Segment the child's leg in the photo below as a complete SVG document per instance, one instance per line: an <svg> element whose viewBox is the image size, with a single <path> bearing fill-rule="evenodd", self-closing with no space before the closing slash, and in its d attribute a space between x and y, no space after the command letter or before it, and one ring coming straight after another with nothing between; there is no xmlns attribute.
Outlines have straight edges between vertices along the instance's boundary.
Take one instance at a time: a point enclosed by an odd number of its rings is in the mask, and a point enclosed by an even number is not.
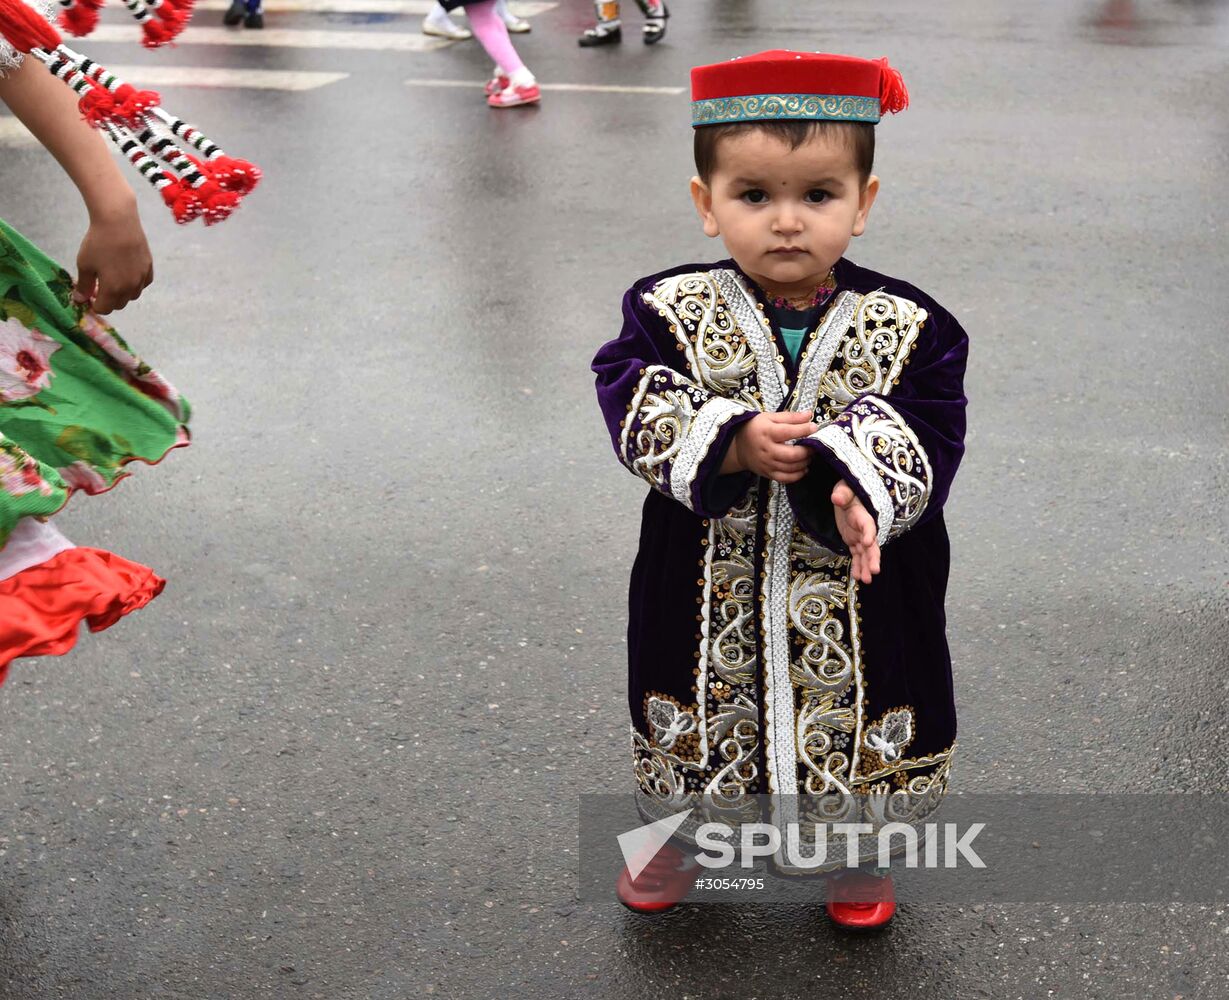
<svg viewBox="0 0 1229 1000"><path fill-rule="evenodd" d="M495 0L482 0L482 2L466 5L466 11L473 32L500 71L510 78L513 86L531 84L534 80L513 46L506 26L495 10Z"/></svg>
<svg viewBox="0 0 1229 1000"><path fill-rule="evenodd" d="M583 47L590 47L618 42L621 38L620 6L618 0L595 0L596 23L594 27L587 29L577 41Z"/></svg>
<svg viewBox="0 0 1229 1000"><path fill-rule="evenodd" d="M52 523L40 521L34 517L23 517L18 520L4 546L0 548L0 580L5 580L24 570L44 562L61 552L74 546Z"/></svg>

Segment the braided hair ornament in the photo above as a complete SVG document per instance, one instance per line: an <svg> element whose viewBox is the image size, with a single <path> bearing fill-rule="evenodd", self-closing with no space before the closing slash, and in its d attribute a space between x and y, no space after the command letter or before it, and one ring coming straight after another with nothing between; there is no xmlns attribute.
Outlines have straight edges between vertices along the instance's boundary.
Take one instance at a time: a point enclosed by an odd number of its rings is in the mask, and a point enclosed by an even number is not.
<svg viewBox="0 0 1229 1000"><path fill-rule="evenodd" d="M17 51L38 58L52 74L74 90L84 120L105 134L160 195L181 225L200 218L210 226L227 218L260 180L261 170L249 161L231 157L200 131L161 108L158 93L134 88L89 58L67 47L55 28L22 0L0 0L0 36Z"/></svg>

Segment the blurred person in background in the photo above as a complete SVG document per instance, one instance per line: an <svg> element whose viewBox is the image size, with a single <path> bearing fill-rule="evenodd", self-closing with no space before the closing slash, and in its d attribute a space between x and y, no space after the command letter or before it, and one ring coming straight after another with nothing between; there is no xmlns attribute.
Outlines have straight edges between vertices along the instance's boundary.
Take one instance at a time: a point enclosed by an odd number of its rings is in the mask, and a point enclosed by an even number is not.
<svg viewBox="0 0 1229 1000"><path fill-rule="evenodd" d="M228 26L236 26L242 21L247 28L260 29L264 28L262 0L232 0L231 5L223 16L223 23Z"/></svg>
<svg viewBox="0 0 1229 1000"><path fill-rule="evenodd" d="M422 33L455 41L467 40L473 37L473 33L452 20L447 10L437 1L422 22ZM496 0L496 12L510 33L528 33L532 27L528 21L513 14L508 7L507 0Z"/></svg>
<svg viewBox="0 0 1229 1000"><path fill-rule="evenodd" d="M540 99L540 90L533 75L524 64L511 41L506 20L499 12L500 0L440 0L439 6L446 14L464 6L472 31L495 64L492 77L484 89L490 107L505 108L538 103Z"/></svg>
<svg viewBox="0 0 1229 1000"><path fill-rule="evenodd" d="M595 7L597 21L594 27L585 30L577 41L582 48L621 43L620 0L596 0ZM664 37L669 13L663 0L636 0L646 19L643 29L643 42L647 45L655 44Z"/></svg>

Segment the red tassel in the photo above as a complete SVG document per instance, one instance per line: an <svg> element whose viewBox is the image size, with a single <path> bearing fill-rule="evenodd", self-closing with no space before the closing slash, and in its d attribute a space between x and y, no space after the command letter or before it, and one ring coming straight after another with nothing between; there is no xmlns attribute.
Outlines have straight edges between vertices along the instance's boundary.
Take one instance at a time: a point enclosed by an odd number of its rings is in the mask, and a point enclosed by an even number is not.
<svg viewBox="0 0 1229 1000"><path fill-rule="evenodd" d="M151 18L142 25L142 45L147 48L156 48L166 44L179 35L182 30L182 23Z"/></svg>
<svg viewBox="0 0 1229 1000"><path fill-rule="evenodd" d="M142 125L143 114L151 108L159 106L160 102L160 95L156 92L145 90L138 90L128 84L122 84L112 93L117 104L117 115L136 125Z"/></svg>
<svg viewBox="0 0 1229 1000"><path fill-rule="evenodd" d="M163 4L155 10L155 13L160 20L168 25L174 27L176 35L180 33L186 24L187 16L165 0Z"/></svg>
<svg viewBox="0 0 1229 1000"><path fill-rule="evenodd" d="M262 173L259 167L245 160L223 155L208 162L206 168L223 190L234 191L242 197L251 192L260 181Z"/></svg>
<svg viewBox="0 0 1229 1000"><path fill-rule="evenodd" d="M97 25L99 18L98 9L85 6L78 2L61 13L59 20L60 25L69 33L75 36L80 37L90 34Z"/></svg>
<svg viewBox="0 0 1229 1000"><path fill-rule="evenodd" d="M204 208L196 191L177 179L161 191L164 199L170 208L175 219L178 224L187 224L199 217L203 212Z"/></svg>
<svg viewBox="0 0 1229 1000"><path fill-rule="evenodd" d="M908 92L900 72L889 65L887 57L877 60L881 67L880 92L880 115L899 112L908 107L909 100Z"/></svg>
<svg viewBox="0 0 1229 1000"><path fill-rule="evenodd" d="M235 193L218 189L204 199L205 203L204 220L207 227L223 221L227 218L238 208L240 196Z"/></svg>
<svg viewBox="0 0 1229 1000"><path fill-rule="evenodd" d="M161 19L186 25L191 18L195 0L147 0L148 4L155 15Z"/></svg>
<svg viewBox="0 0 1229 1000"><path fill-rule="evenodd" d="M0 25L3 25L3 37L19 52L28 53L35 48L40 48L49 52L57 48L62 42L62 38L57 29L21 0L0 0Z"/></svg>
<svg viewBox="0 0 1229 1000"><path fill-rule="evenodd" d="M79 99L78 106L84 119L96 128L105 122L123 118L113 96L106 89L99 86L93 86Z"/></svg>

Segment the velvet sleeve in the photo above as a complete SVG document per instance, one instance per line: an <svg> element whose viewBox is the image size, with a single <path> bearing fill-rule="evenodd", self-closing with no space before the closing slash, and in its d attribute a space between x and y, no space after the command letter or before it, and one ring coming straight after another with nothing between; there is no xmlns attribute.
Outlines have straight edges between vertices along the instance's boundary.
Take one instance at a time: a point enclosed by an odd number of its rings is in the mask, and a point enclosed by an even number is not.
<svg viewBox="0 0 1229 1000"><path fill-rule="evenodd" d="M969 338L954 318L941 309L934 308L891 394L866 393L855 398L834 418L823 423L815 433L796 442L815 451L807 476L787 488L791 502L802 529L836 552L848 553L836 529L830 494L837 481L844 478L876 521L880 546L941 511L964 451L967 400L963 388Z"/></svg>
<svg viewBox="0 0 1229 1000"><path fill-rule="evenodd" d="M736 430L759 411L711 391L697 383L681 366L685 356L676 346L680 342L665 320L644 302L639 284L628 291L623 299L623 324L620 336L602 346L592 362L598 398L615 452L622 464L656 490L703 517L724 517L756 481L752 473L721 475L719 469Z"/></svg>

